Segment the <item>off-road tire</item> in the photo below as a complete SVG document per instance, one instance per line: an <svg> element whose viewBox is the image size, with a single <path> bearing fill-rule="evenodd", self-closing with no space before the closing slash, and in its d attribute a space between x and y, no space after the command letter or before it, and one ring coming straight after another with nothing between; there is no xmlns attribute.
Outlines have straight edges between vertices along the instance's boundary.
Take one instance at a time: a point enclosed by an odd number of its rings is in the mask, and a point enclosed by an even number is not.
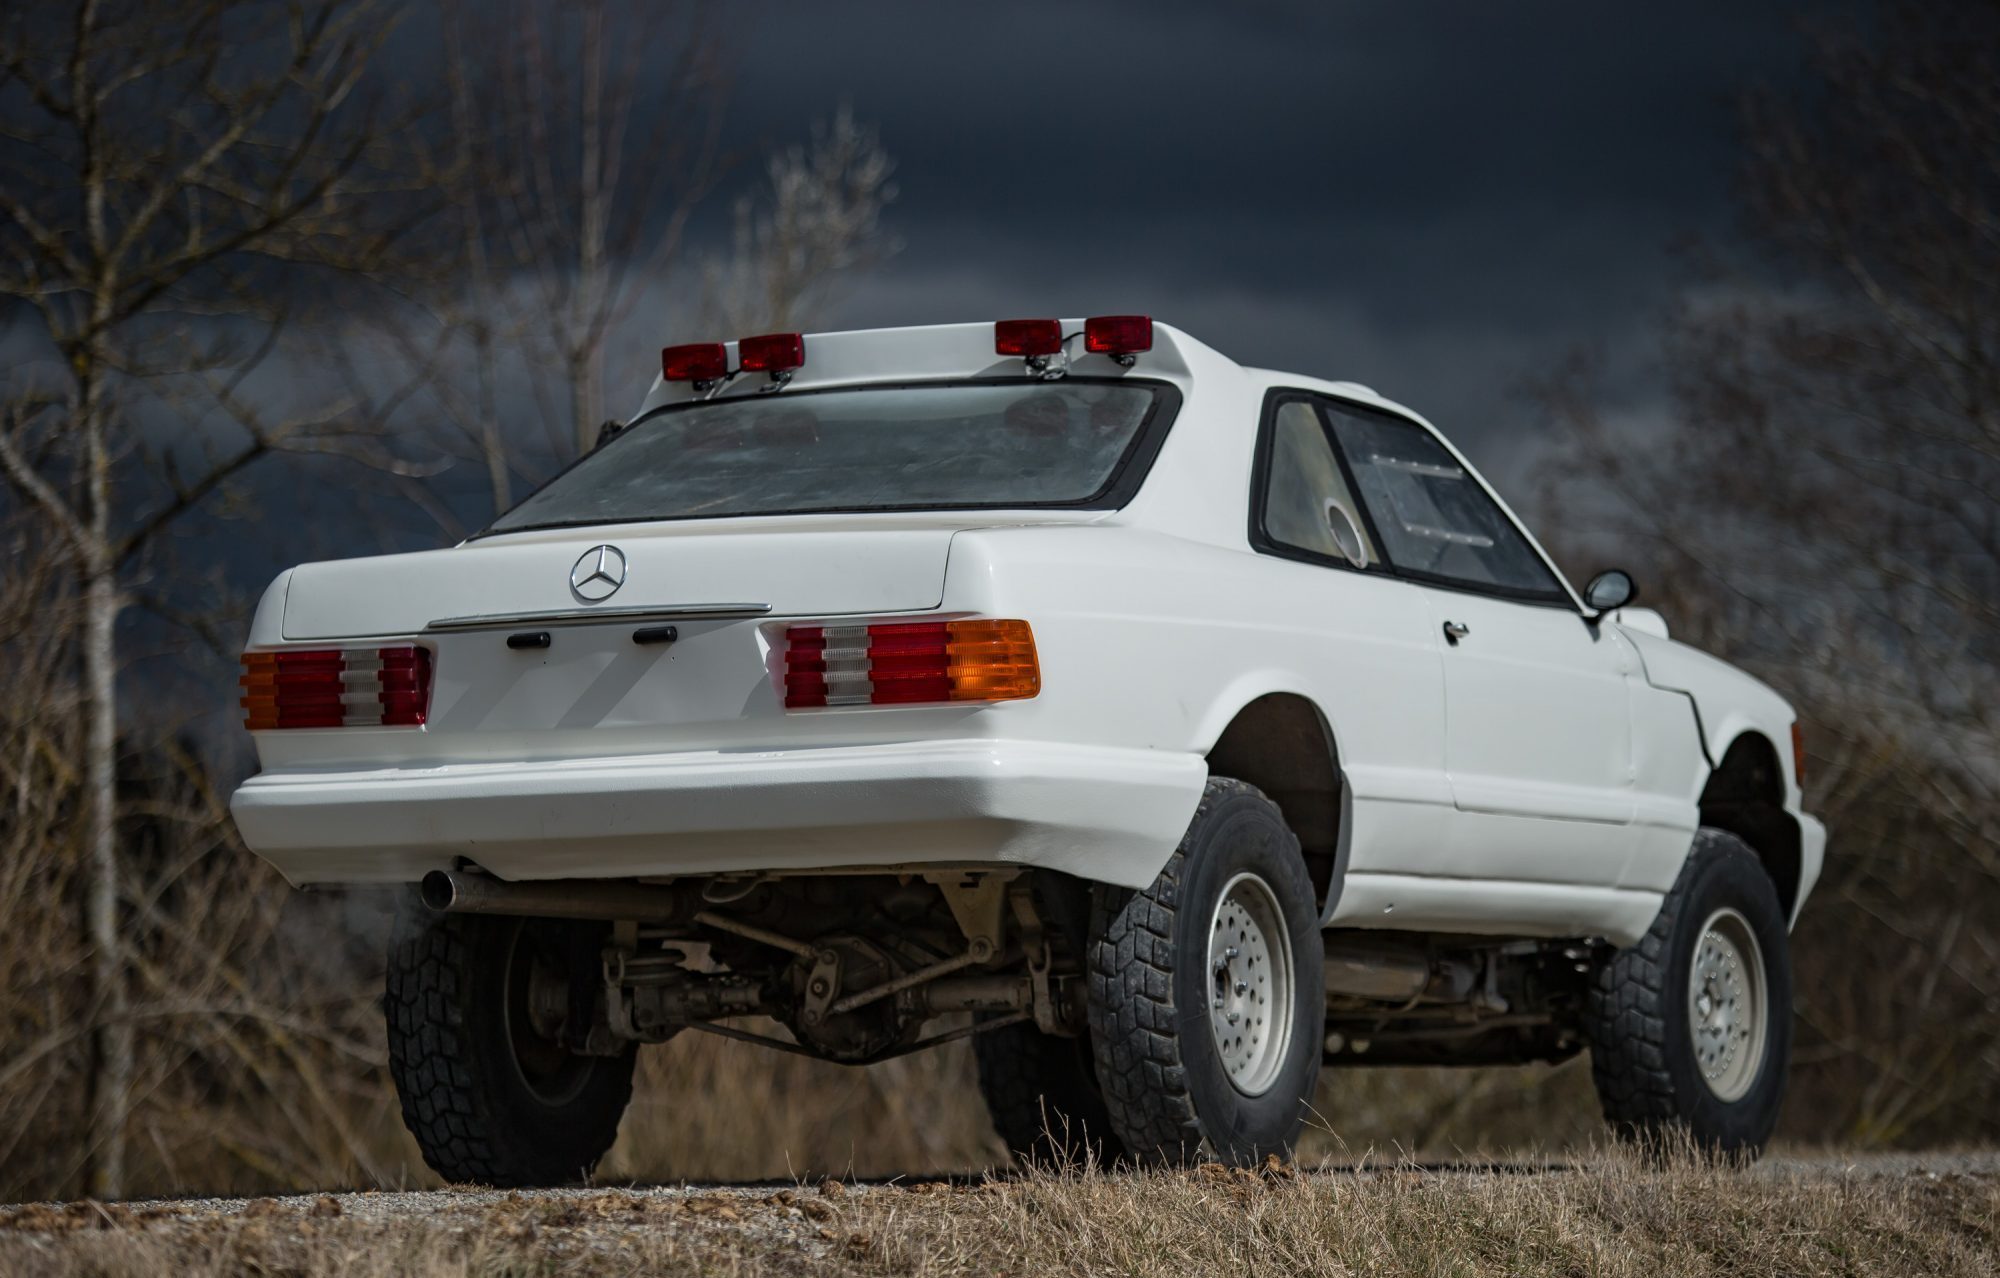
<svg viewBox="0 0 2000 1278"><path fill-rule="evenodd" d="M1732 833L1702 827L1678 879L1645 937L1598 966L1585 1002L1584 1028L1590 1047L1594 1082L1606 1119L1620 1135L1664 1152L1683 1139L1699 1150L1730 1158L1754 1157L1763 1148L1778 1120L1791 1053L1792 996L1786 919L1771 878L1751 849ZM1761 951L1766 987L1766 1035L1762 1059L1745 1095L1727 1102L1708 1089L1696 1058L1689 1001L1690 969L1705 921L1719 908L1733 908L1746 919Z"/></svg>
<svg viewBox="0 0 2000 1278"><path fill-rule="evenodd" d="M1114 1134L1141 1164L1175 1164L1210 1158L1240 1166L1256 1165L1272 1154L1288 1158L1310 1107L1322 1057L1324 1032L1323 943L1314 892L1294 837L1276 806L1254 787L1231 778L1211 778L1182 842L1152 885L1140 891L1098 885L1093 889L1091 931L1087 956L1089 1025L1096 1067ZM1272 892L1286 925L1295 986L1289 1040L1273 1083L1259 1096L1244 1095L1230 1082L1209 1018L1208 933L1223 891L1234 875L1254 872Z"/></svg>
<svg viewBox="0 0 2000 1278"><path fill-rule="evenodd" d="M1048 1166L1080 1165L1088 1160L1108 1168L1125 1153L1112 1129L1105 1102L1096 1080L1090 1046L1084 1038L1046 1035L1030 1024L1022 1023L973 1037L979 1089L996 1130L1018 1164Z"/></svg>
<svg viewBox="0 0 2000 1278"><path fill-rule="evenodd" d="M635 1050L608 1057L576 1057L565 1068L563 1095L555 1104L530 1088L507 1029L505 1007L508 959L524 927L557 931L593 925L493 916L437 915L412 900L400 908L389 958L385 1003L390 1061L406 1125L416 1138L427 1163L447 1181L513 1187L562 1185L582 1181L613 1141L631 1092Z"/></svg>

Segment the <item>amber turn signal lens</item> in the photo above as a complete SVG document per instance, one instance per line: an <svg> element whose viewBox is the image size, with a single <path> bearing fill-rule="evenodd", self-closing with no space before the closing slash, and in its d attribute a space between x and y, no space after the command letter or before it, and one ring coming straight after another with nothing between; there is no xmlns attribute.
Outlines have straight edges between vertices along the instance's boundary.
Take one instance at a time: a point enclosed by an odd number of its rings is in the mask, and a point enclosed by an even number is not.
<svg viewBox="0 0 2000 1278"><path fill-rule="evenodd" d="M952 682L952 700L991 701L1032 698L1038 694L1041 686L1037 651L1029 624L1022 620L969 619L947 623L950 635L948 672Z"/></svg>

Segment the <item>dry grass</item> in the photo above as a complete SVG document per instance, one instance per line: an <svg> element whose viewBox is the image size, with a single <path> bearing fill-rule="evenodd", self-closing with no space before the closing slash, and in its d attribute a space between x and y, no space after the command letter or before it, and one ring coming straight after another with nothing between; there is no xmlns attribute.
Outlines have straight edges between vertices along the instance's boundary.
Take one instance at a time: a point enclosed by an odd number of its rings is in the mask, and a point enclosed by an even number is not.
<svg viewBox="0 0 2000 1278"><path fill-rule="evenodd" d="M1988 1171L1876 1175L1795 1166L1748 1173L1689 1164L1654 1170L1618 1153L1598 1151L1572 1166L1440 1170L1325 1164L1306 1174L1275 1166L1261 1175L1216 1167L1138 1176L1089 1172L960 1183L707 1191L664 1189L526 1195L470 1192L210 1203L165 1208L31 1207L0 1214L0 1271L71 1276L285 1274L301 1278L457 1275L812 1272L940 1278L971 1274L1595 1275L1667 1278L1701 1275L1990 1275L2000 1268L2000 1175Z"/></svg>
<svg viewBox="0 0 2000 1278"><path fill-rule="evenodd" d="M1409 1166L1384 1172L1256 1175L1217 1168L1140 1178L1086 1176L997 1186L962 1210L883 1197L865 1226L880 1242L883 1271L941 1276L972 1273L1276 1274L1596 1274L1659 1278L1720 1273L1760 1274L1991 1275L2000 1264L2000 1180L1966 1174L1948 1178L1764 1177L1690 1166L1657 1173L1607 1155L1584 1169L1434 1172Z"/></svg>

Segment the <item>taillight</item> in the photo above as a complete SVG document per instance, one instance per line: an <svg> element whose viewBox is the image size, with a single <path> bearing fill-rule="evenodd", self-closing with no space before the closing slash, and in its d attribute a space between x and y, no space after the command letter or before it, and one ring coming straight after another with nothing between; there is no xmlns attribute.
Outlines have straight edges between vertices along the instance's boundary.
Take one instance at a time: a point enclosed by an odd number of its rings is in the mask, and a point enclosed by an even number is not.
<svg viewBox="0 0 2000 1278"><path fill-rule="evenodd" d="M292 650L244 653L240 681L246 728L254 730L367 726L422 726L426 721L432 684L432 656L428 648L409 645L379 648Z"/></svg>
<svg viewBox="0 0 2000 1278"><path fill-rule="evenodd" d="M1795 721L1791 727L1791 734L1794 763L1794 779L1797 786L1803 789L1806 773L1806 758L1801 725Z"/></svg>
<svg viewBox="0 0 2000 1278"><path fill-rule="evenodd" d="M1039 666L1032 631L1026 621L983 619L853 626L796 626L786 630L785 703L788 708L872 704L906 704L1034 698L1040 690Z"/></svg>
<svg viewBox="0 0 2000 1278"><path fill-rule="evenodd" d="M1109 355L1128 363L1133 355L1150 351L1153 344L1153 325L1149 316L1094 316L1085 321L1085 348L1088 353Z"/></svg>

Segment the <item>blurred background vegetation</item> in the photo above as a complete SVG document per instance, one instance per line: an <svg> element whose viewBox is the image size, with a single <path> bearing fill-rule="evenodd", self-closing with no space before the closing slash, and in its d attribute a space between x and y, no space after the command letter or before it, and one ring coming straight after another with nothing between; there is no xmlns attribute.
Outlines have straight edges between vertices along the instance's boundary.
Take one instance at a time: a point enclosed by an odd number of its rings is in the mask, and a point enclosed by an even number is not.
<svg viewBox="0 0 2000 1278"><path fill-rule="evenodd" d="M238 843L224 803L247 760L228 723L238 639L271 563L448 542L480 526L595 439L666 332L810 327L853 281L892 254L893 165L872 131L838 107L766 154L730 154L718 142L730 62L697 7L438 3L413 14L392 2L85 1L10 5L0 23L0 540L0 1198L412 1184L430 1180L396 1115L378 1008L388 904L378 895L295 894ZM1547 421L1526 514L1577 578L1610 561L1629 567L1681 637L1759 672L1800 704L1809 749L1808 803L1833 829L1825 876L1796 933L1800 1034L1784 1138L1862 1148L2000 1140L2000 22L1991 3L1942 10L1892 7L1809 39L1814 80L1795 95L1746 90L1740 106L1742 235L1725 247L1690 245L1681 300L1658 324L1670 419L1623 419L1599 383L1594 351L1525 387ZM961 1046L856 1071L688 1035L642 1057L642 1085L605 1175L660 1179L959 1171L1001 1161ZM1433 1156L1564 1146L1597 1131L1586 1072L1575 1061L1556 1069L1329 1071L1307 1154L1395 1147ZM438 65L414 76L389 39L400 21L425 23Z"/></svg>

